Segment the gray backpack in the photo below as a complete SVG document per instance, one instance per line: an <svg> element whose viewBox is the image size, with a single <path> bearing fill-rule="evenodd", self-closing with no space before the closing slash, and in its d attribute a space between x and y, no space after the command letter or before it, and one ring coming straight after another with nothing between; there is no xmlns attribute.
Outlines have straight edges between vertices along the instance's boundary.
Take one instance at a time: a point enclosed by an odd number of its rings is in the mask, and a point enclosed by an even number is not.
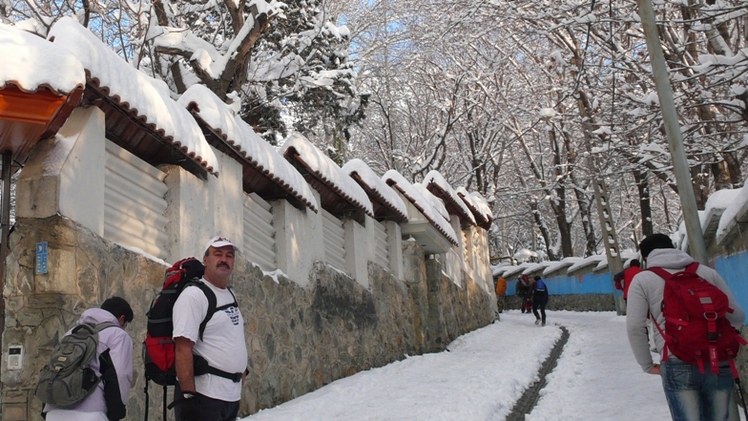
<svg viewBox="0 0 748 421"><path fill-rule="evenodd" d="M64 409L72 408L81 402L93 392L101 380L90 366L91 362L97 357L98 335L103 329L120 326L111 322L105 322L97 325L81 324L76 326L69 335L64 336L52 353L49 362L41 371L40 377L35 389L35 395L43 402Z"/></svg>

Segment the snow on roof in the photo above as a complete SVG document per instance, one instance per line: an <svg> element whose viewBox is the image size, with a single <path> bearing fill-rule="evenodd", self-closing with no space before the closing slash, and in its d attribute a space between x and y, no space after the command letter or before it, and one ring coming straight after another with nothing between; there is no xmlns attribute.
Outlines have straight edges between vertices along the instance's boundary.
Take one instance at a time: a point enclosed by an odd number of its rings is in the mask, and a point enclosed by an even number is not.
<svg viewBox="0 0 748 421"><path fill-rule="evenodd" d="M438 211L441 216L447 221L450 221L451 218L442 199L441 199L434 195L424 186L420 183L413 183L412 185L434 209Z"/></svg>
<svg viewBox="0 0 748 421"><path fill-rule="evenodd" d="M457 236L449 223L438 210L436 210L429 200L424 197L415 186L406 180L400 173L395 170L389 170L381 177L386 183L398 189L424 216L434 227L452 243L458 245Z"/></svg>
<svg viewBox="0 0 748 421"><path fill-rule="evenodd" d="M498 264L500 265L491 266L492 276L495 277L503 277L503 272L509 268L513 267L512 266L508 264Z"/></svg>
<svg viewBox="0 0 748 421"><path fill-rule="evenodd" d="M716 235L718 242L721 242L727 234L735 228L739 221L746 222L746 216L748 213L748 181L747 179L742 188L737 191L732 199L727 205L721 216L717 230ZM708 203L712 200L711 195L707 202ZM721 203L721 197L719 201Z"/></svg>
<svg viewBox="0 0 748 421"><path fill-rule="evenodd" d="M705 208L702 215L700 215L700 221L703 234L708 246L711 240L714 240L718 231L721 217L728 206L739 198L740 193L740 189L723 189L715 192L710 196L705 204Z"/></svg>
<svg viewBox="0 0 748 421"><path fill-rule="evenodd" d="M523 274L530 275L534 274L545 269L548 265L548 262L541 262L537 263L533 262L529 262L525 264L526 268L523 272Z"/></svg>
<svg viewBox="0 0 748 421"><path fill-rule="evenodd" d="M740 195L740 189L723 189L715 192L709 196L705 205L705 211L709 212L708 211L712 208L721 209L725 209L737 199Z"/></svg>
<svg viewBox="0 0 748 421"><path fill-rule="evenodd" d="M562 259L561 261L550 262L547 266L543 272L543 276L547 276L560 270L571 266L583 260L583 258L575 257L570 257Z"/></svg>
<svg viewBox="0 0 748 421"><path fill-rule="evenodd" d="M438 189L442 191L446 197L442 197L442 199L447 200L458 210L460 218L467 218L469 222L475 225L476 221L473 214L466 204L439 172L435 170L431 170L425 177L423 183L428 189L432 184L438 187Z"/></svg>
<svg viewBox="0 0 748 421"><path fill-rule="evenodd" d="M519 265L510 267L503 272L502 276L506 278L513 278L518 276L524 273L527 269L535 267L536 263L522 263Z"/></svg>
<svg viewBox="0 0 748 421"><path fill-rule="evenodd" d="M0 55L4 63L0 67L0 89L12 85L25 92L30 93L35 92L40 88L47 88L56 94L65 95L70 93L77 88L85 87L85 72L82 64L75 56L65 49L57 48L43 38L11 26L0 23Z"/></svg>
<svg viewBox="0 0 748 421"><path fill-rule="evenodd" d="M377 195L379 200L397 213L407 222L407 207L398 194L390 187L363 161L359 159L352 159L345 164L342 169L345 173L351 175L357 174L365 185Z"/></svg>
<svg viewBox="0 0 748 421"><path fill-rule="evenodd" d="M197 123L187 110L167 96L162 86L159 90L153 85L153 80L130 65L96 38L94 34L70 17L62 17L51 29L47 37L56 45L65 47L80 60L92 79L97 80L100 87L108 90L108 96L116 99L119 103L144 120L145 124L152 125L168 141L178 147L186 154L195 159L210 172L217 174L219 170L218 162L213 150L205 139Z"/></svg>
<svg viewBox="0 0 748 421"><path fill-rule="evenodd" d="M462 185L455 190L456 192L473 212L475 216L489 223L493 220L493 213L487 200L478 192L468 192Z"/></svg>
<svg viewBox="0 0 748 421"><path fill-rule="evenodd" d="M359 185L332 160L300 134L292 134L286 140L280 151L284 156L289 149L293 149L298 153L300 157L318 177L344 197L363 210L370 216L374 218L373 206L366 193Z"/></svg>
<svg viewBox="0 0 748 421"><path fill-rule="evenodd" d="M597 265L603 257L602 255L593 255L588 257L584 258L577 262L571 265L567 270L567 274L577 271L594 264ZM607 259L606 262L607 265Z"/></svg>
<svg viewBox="0 0 748 421"><path fill-rule="evenodd" d="M601 257L598 263L592 271L596 272L600 271L608 267L608 260L607 255L601 255Z"/></svg>
<svg viewBox="0 0 748 421"><path fill-rule="evenodd" d="M301 174L268 143L263 139L246 123L234 114L227 104L226 104L204 85L196 84L187 89L176 103L188 109L193 102L198 107L196 111L198 115L230 145L271 179L293 193L310 208L316 211L318 206L310 187Z"/></svg>

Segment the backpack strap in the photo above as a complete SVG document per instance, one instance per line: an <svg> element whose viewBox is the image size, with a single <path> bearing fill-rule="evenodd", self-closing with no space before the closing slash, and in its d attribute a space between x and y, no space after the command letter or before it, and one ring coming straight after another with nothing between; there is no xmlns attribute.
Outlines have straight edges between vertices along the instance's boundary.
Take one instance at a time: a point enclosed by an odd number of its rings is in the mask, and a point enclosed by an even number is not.
<svg viewBox="0 0 748 421"><path fill-rule="evenodd" d="M191 281L184 287L194 286L199 288L203 292L206 297L208 301L208 307L205 318L203 320L200 324L199 329L199 340L203 340L203 334L208 322L212 317L216 310L217 304L217 299L214 292L210 288L201 281Z"/></svg>
<svg viewBox="0 0 748 421"><path fill-rule="evenodd" d="M121 327L118 323L110 322L103 322L94 326L94 329L97 334L104 330L105 329L112 327L116 327L121 328Z"/></svg>
<svg viewBox="0 0 748 421"><path fill-rule="evenodd" d="M687 272L693 273L695 274L696 273L699 266L699 263L697 262L693 262L685 267L684 271Z"/></svg>
<svg viewBox="0 0 748 421"><path fill-rule="evenodd" d="M205 295L208 301L208 309L205 317L199 327L199 339L203 341L203 334L208 323L216 312L224 310L231 307L238 307L235 295L230 287L228 289L234 299L231 303L223 305L219 307L217 305L217 299L215 294L210 287L200 280L196 282L191 282L187 285L185 287L193 285L198 287Z"/></svg>
<svg viewBox="0 0 748 421"><path fill-rule="evenodd" d="M243 377L244 373L232 373L224 371L214 367L210 366L205 358L201 356L197 355L193 355L194 367L194 372L195 376L200 375L206 374L210 374L214 375L231 380L235 383L239 383Z"/></svg>
<svg viewBox="0 0 748 421"><path fill-rule="evenodd" d="M645 270L650 271L666 281L670 280L671 279L673 274L660 267L650 267Z"/></svg>
<svg viewBox="0 0 748 421"><path fill-rule="evenodd" d="M209 305L208 310L204 319L201 323L199 329L199 337L202 341L204 331L208 323L216 312L224 310L231 307L238 307L236 297L231 288L227 288L233 297L233 302L217 307L217 298L211 288L202 282L192 282L187 285L193 285L199 287L203 292L208 300ZM231 380L235 383L240 382L244 373L230 373L211 366L207 362L204 357L193 354L194 375L212 374L224 378Z"/></svg>
<svg viewBox="0 0 748 421"><path fill-rule="evenodd" d="M658 331L665 342L662 355L662 361L667 362L669 358L669 354L668 345L672 342L672 337L666 333L657 321L653 314L650 314L650 318ZM650 267L645 270L653 273L667 282L671 279L673 274L667 271L660 267Z"/></svg>
<svg viewBox="0 0 748 421"><path fill-rule="evenodd" d="M665 280L669 280L675 273L671 273L660 267L650 267L645 269L654 273ZM683 272L696 273L700 263L694 261L688 265L683 269Z"/></svg>
<svg viewBox="0 0 748 421"><path fill-rule="evenodd" d="M235 294L233 293L233 289L229 286L228 289L231 294L233 298L233 302L226 304L216 308L214 312L214 313L218 311L222 311L228 308L234 307L238 307L238 302L237 302Z"/></svg>

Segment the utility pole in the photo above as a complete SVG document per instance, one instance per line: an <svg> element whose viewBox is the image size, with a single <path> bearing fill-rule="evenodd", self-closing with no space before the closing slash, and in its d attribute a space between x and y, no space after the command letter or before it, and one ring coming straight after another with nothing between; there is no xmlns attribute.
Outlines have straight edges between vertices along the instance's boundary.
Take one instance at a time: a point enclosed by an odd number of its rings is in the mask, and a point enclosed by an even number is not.
<svg viewBox="0 0 748 421"><path fill-rule="evenodd" d="M673 163L673 168L684 217L691 255L698 263L709 264L702 229L699 218L688 165L683 144L682 136L674 103L672 89L670 84L666 65L659 38L653 9L650 0L637 0L638 11L644 32L653 70L653 76L658 93L660 105ZM731 397L729 421L737 421L739 418L736 400Z"/></svg>
<svg viewBox="0 0 748 421"><path fill-rule="evenodd" d="M673 169L680 199L691 253L693 258L700 263L707 264L708 260L701 224L699 220L695 197L692 186L692 182L685 152L677 113L675 107L672 90L669 80L668 72L659 38L653 9L650 0L637 0L638 11L642 24L653 71L653 77L657 90L666 133L673 163Z"/></svg>
<svg viewBox="0 0 748 421"><path fill-rule="evenodd" d="M617 239L617 235L615 230L611 213L609 207L607 189L605 184L602 178L593 183L598 213L600 221L602 236L609 268L611 275L611 282L614 283L614 276L623 270L623 263L621 258L619 245ZM617 315L622 316L624 313L614 286L613 291L613 297Z"/></svg>

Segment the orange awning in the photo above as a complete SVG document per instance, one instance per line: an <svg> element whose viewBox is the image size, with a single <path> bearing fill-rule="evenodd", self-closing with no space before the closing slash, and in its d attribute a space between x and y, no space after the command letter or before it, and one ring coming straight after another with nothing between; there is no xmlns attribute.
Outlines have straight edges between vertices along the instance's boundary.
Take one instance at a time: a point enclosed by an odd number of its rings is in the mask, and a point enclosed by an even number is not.
<svg viewBox="0 0 748 421"><path fill-rule="evenodd" d="M40 88L35 92L25 92L12 85L6 85L4 89L0 89L0 154L8 151L12 151L14 161L23 162L37 142L42 138L52 136L57 132L79 101L83 92L82 87L73 91L68 95L61 95L44 88Z"/></svg>

